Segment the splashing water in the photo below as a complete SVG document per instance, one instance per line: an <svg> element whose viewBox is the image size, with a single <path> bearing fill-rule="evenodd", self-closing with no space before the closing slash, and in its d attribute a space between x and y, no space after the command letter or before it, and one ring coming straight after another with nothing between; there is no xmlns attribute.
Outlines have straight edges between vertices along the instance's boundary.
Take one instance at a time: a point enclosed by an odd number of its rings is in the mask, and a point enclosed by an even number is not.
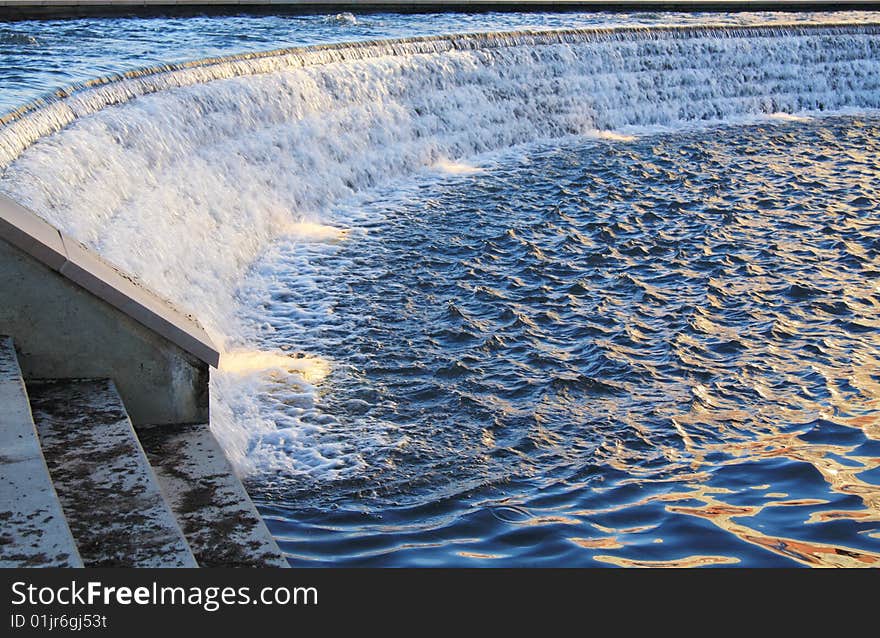
<svg viewBox="0 0 880 638"><path fill-rule="evenodd" d="M226 373L240 375L244 375L274 371L282 373L295 373L308 383L313 385L318 383L328 375L330 367L328 362L313 356L298 356L282 352L244 351L233 350L225 352L219 369Z"/></svg>
<svg viewBox="0 0 880 638"><path fill-rule="evenodd" d="M433 168L443 173L451 175L467 175L479 173L482 169L466 162L460 161L452 161L441 157L433 166Z"/></svg>

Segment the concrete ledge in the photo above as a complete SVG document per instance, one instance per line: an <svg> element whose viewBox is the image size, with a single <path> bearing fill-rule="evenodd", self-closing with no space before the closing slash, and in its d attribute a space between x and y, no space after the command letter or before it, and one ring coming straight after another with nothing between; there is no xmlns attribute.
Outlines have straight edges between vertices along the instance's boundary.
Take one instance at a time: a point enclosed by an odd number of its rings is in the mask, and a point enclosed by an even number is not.
<svg viewBox="0 0 880 638"><path fill-rule="evenodd" d="M83 287L12 244L0 239L0 333L14 335L22 374L26 381L50 378L103 377L113 378L135 423L173 424L209 420L209 372L208 365Z"/></svg>
<svg viewBox="0 0 880 638"><path fill-rule="evenodd" d="M209 362L216 362L220 356L194 319L182 315L48 224L7 200L0 209L0 332L14 336L22 375L25 380L52 378L113 378L135 423L178 424L209 420Z"/></svg>
<svg viewBox="0 0 880 638"><path fill-rule="evenodd" d="M210 337L193 317L182 313L147 289L106 262L78 242L66 236L47 222L4 195L0 194L0 238L24 252L169 341L208 365L216 367L219 363L219 352Z"/></svg>

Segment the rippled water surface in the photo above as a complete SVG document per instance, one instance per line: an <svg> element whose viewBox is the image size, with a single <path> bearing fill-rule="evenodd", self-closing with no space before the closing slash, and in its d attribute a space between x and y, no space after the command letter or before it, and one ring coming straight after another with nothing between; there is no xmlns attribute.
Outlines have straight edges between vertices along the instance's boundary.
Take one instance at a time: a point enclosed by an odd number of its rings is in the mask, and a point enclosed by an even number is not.
<svg viewBox="0 0 880 638"><path fill-rule="evenodd" d="M249 303L261 309L266 341L338 362L322 383L311 419L335 422L310 444L347 448L362 464L329 480L310 471L253 485L269 523L294 564L411 565L876 565L880 559L880 181L880 118L842 117L815 121L775 121L758 125L524 147L470 167L461 164L337 213L352 227L344 239L326 243L281 242L260 265ZM284 387L273 396L295 409L296 401Z"/></svg>

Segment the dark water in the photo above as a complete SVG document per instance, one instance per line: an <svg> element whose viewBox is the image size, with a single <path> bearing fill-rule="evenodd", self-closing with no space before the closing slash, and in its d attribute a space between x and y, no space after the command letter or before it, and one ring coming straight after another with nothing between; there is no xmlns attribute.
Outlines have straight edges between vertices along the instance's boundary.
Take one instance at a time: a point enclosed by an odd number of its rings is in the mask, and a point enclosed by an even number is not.
<svg viewBox="0 0 880 638"><path fill-rule="evenodd" d="M880 558L880 118L853 116L649 135L630 141L568 140L485 160L482 173L425 177L338 215L353 228L348 239L335 245L283 243L258 268L272 283L262 302L277 346L311 344L308 350L337 364L319 389L318 409L337 424L316 434L311 445L343 446L363 461L354 472L280 477L251 486L268 523L294 566L329 565L413 566L796 565L877 566Z"/></svg>

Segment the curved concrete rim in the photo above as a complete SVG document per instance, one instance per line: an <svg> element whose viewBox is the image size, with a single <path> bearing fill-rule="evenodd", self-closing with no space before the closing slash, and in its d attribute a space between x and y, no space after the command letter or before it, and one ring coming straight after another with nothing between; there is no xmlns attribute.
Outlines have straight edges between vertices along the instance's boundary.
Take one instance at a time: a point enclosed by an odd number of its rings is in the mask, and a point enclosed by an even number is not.
<svg viewBox="0 0 880 638"><path fill-rule="evenodd" d="M0 117L0 171L4 170L32 145L44 137L61 131L78 119L149 94L226 79L274 73L290 68L299 68L385 57L510 47L618 41L634 39L652 40L705 37L724 38L776 37L784 34L791 37L858 35L880 36L880 22L843 21L839 22L783 22L746 25L712 24L684 25L629 25L564 29L535 29L381 39L302 46L203 59L176 64L164 64L96 78L55 90Z"/></svg>
<svg viewBox="0 0 880 638"><path fill-rule="evenodd" d="M361 40L299 46L203 58L186 62L154 65L99 77L58 88L0 116L0 127L4 127L49 105L66 100L82 92L128 80L142 79L150 76L272 58L305 56L310 53L331 52L342 54L337 61L345 61L344 52L359 52L350 59L359 59L389 55L387 51L377 54L367 52L372 47L392 48L396 45L410 45L446 43L449 50L515 46L523 43L510 43L511 38L532 39L531 45L566 43L581 40L617 39L629 35L638 35L645 38L658 37L698 37L711 34L720 37L764 37L786 32L796 35L831 35L851 33L880 34L880 23L855 21L827 22L769 22L744 25L720 24L646 25L625 25L586 27L563 29L518 29L507 31L494 31ZM243 65L222 76L211 74L199 78L199 84L215 80L274 72L283 69L285 65L265 70ZM134 91L125 98L103 105L110 106L141 96ZM327 62L300 59L295 66L309 66ZM166 90L191 83L166 84L156 90ZM411 51L401 51L405 55Z"/></svg>

